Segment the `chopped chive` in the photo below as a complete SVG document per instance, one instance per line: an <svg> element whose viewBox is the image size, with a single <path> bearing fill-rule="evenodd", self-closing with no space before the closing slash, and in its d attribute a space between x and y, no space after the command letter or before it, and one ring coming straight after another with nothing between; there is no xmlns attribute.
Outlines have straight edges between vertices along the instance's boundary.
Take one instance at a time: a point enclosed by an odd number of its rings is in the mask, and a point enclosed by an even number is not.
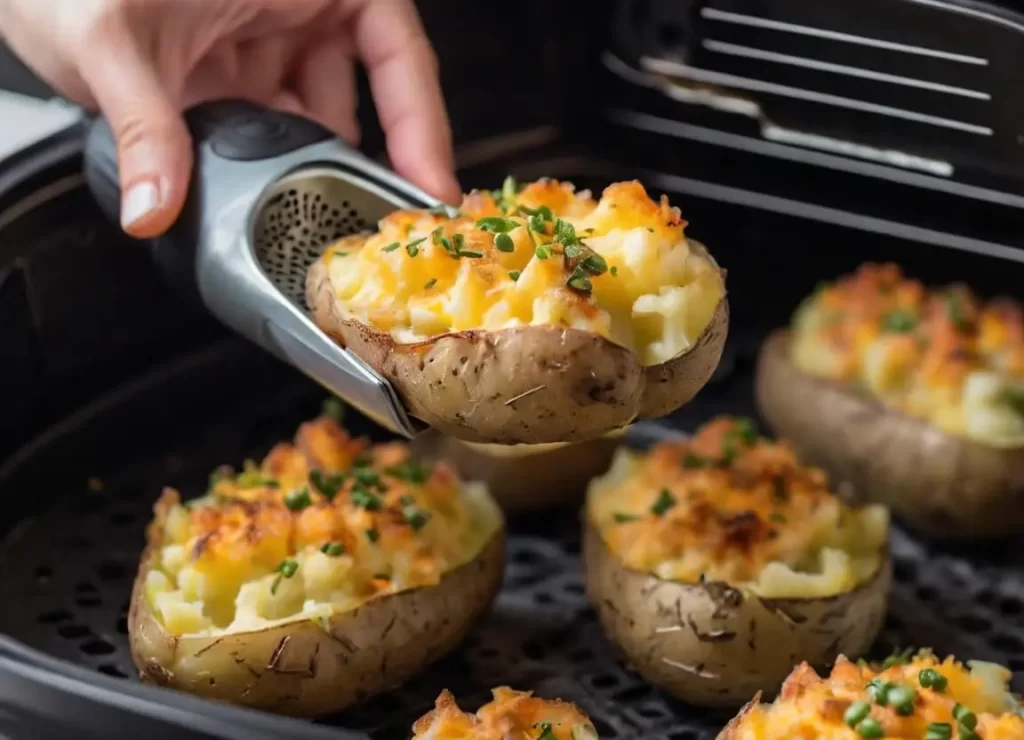
<svg viewBox="0 0 1024 740"><path fill-rule="evenodd" d="M938 692L943 691L947 685L948 681L945 676L933 669L929 668L921 671L918 676L919 683L924 688L928 688Z"/></svg>
<svg viewBox="0 0 1024 740"><path fill-rule="evenodd" d="M374 511L380 509L381 503L379 497L364 488L357 488L352 491L351 499L353 504L358 507L363 508L369 511Z"/></svg>
<svg viewBox="0 0 1024 740"><path fill-rule="evenodd" d="M327 542L321 548L321 552L322 552L329 557L337 557L345 553L344 545L339 542Z"/></svg>
<svg viewBox="0 0 1024 740"><path fill-rule="evenodd" d="M889 705L893 707L897 714L901 716L910 716L914 711L914 706L916 698L916 694L911 687L899 684L892 687L888 692L887 696Z"/></svg>
<svg viewBox="0 0 1024 740"><path fill-rule="evenodd" d="M426 482L432 473L431 469L415 461L408 460L386 469L385 473L401 480L417 484L422 484Z"/></svg>
<svg viewBox="0 0 1024 740"><path fill-rule="evenodd" d="M952 728L949 723L939 722L933 722L926 725L924 740L951 740L952 736Z"/></svg>
<svg viewBox="0 0 1024 740"><path fill-rule="evenodd" d="M344 417L344 403L336 397L331 396L322 403L322 415L327 417L340 424Z"/></svg>
<svg viewBox="0 0 1024 740"><path fill-rule="evenodd" d="M494 242L495 248L502 252L509 253L514 252L515 247L511 237L505 233L500 233L495 236Z"/></svg>
<svg viewBox="0 0 1024 740"><path fill-rule="evenodd" d="M424 289L429 290L435 286L437 282L437 278L432 278L424 285Z"/></svg>
<svg viewBox="0 0 1024 740"><path fill-rule="evenodd" d="M383 252L392 252L396 250L401 246L399 242L394 242L389 244L383 248Z"/></svg>
<svg viewBox="0 0 1024 740"><path fill-rule="evenodd" d="M581 274L573 274L567 281L566 286L580 293L588 294L592 291L593 286L589 278Z"/></svg>
<svg viewBox="0 0 1024 740"><path fill-rule="evenodd" d="M310 506L312 501L308 487L304 486L285 495L284 502L286 507L293 511L300 511Z"/></svg>
<svg viewBox="0 0 1024 740"><path fill-rule="evenodd" d="M310 480L314 487L329 501L335 497L343 485L345 480L344 474L340 473L335 473L325 477L322 471L318 470L313 470L310 474Z"/></svg>
<svg viewBox="0 0 1024 740"><path fill-rule="evenodd" d="M493 234L504 234L521 226L518 222L508 218L493 216L495 217L485 217L480 219L475 223L475 227Z"/></svg>
<svg viewBox="0 0 1024 740"><path fill-rule="evenodd" d="M459 257L474 258L481 258L485 255L481 252L473 250L461 250L457 253Z"/></svg>
<svg viewBox="0 0 1024 740"><path fill-rule="evenodd" d="M870 711L870 707L869 703L862 701L857 701L850 705L845 712L843 718L845 723L851 728L855 727L869 715Z"/></svg>
<svg viewBox="0 0 1024 740"><path fill-rule="evenodd" d="M770 521L783 524L787 522L786 517L782 514L778 512L772 512L769 517Z"/></svg>
<svg viewBox="0 0 1024 740"><path fill-rule="evenodd" d="M546 245L541 245L536 247L535 254L538 259L544 260L548 259L551 255L551 251L550 246Z"/></svg>
<svg viewBox="0 0 1024 740"><path fill-rule="evenodd" d="M855 729L862 738L880 738L884 737L884 731L883 727L879 721L869 717L863 720Z"/></svg>
<svg viewBox="0 0 1024 740"><path fill-rule="evenodd" d="M663 488L660 492L658 497L650 509L652 513L659 517L663 516L665 513L676 505L676 501L671 492L667 489Z"/></svg>
<svg viewBox="0 0 1024 740"><path fill-rule="evenodd" d="M610 267L610 272L611 276L615 277L618 273L618 268L614 265Z"/></svg>
<svg viewBox="0 0 1024 740"><path fill-rule="evenodd" d="M403 507L402 514L405 521L414 531L418 531L426 525L429 519L429 515L413 505L408 505Z"/></svg>
<svg viewBox="0 0 1024 740"><path fill-rule="evenodd" d="M613 521L616 523L628 523L638 521L640 517L630 514L622 512L615 512L613 515Z"/></svg>
<svg viewBox="0 0 1024 740"><path fill-rule="evenodd" d="M379 539L379 531L373 528L365 530L365 535L368 541L372 543L376 543Z"/></svg>
<svg viewBox="0 0 1024 740"><path fill-rule="evenodd" d="M703 457L687 450L683 459L683 467L689 469L697 469L705 466L707 462Z"/></svg>
<svg viewBox="0 0 1024 740"><path fill-rule="evenodd" d="M518 281L521 274L521 270L511 270L508 274L510 278L514 281Z"/></svg>
<svg viewBox="0 0 1024 740"><path fill-rule="evenodd" d="M896 333L904 333L912 331L915 327L916 323L915 318L909 313L905 311L893 311L884 317L882 323L882 327L884 331Z"/></svg>

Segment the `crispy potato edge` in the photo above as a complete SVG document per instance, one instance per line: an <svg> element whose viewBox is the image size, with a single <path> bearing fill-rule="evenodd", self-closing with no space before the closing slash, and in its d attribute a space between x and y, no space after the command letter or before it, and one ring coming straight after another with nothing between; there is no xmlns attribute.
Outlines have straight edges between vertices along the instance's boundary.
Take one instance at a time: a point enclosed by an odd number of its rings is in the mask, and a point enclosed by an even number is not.
<svg viewBox="0 0 1024 740"><path fill-rule="evenodd" d="M497 532L473 560L447 573L436 587L412 589L373 600L349 612L332 616L324 626L310 620L299 620L254 631L211 637L170 636L150 608L145 595L144 581L160 552L163 529L160 512L147 531L149 541L133 585L128 621L131 655L143 681L213 699L290 716L313 718L335 713L402 684L458 646L492 604L501 587L504 572L505 530Z"/></svg>
<svg viewBox="0 0 1024 740"><path fill-rule="evenodd" d="M790 441L802 459L827 471L837 489L847 485L858 500L881 503L889 507L896 516L923 534L942 540L999 539L1024 530L1024 449L1000 449L945 433L923 420L910 417L873 399L854 394L837 383L803 373L790 362L788 354L789 330L775 331L762 345L756 368L755 395L759 412L775 434Z"/></svg>
<svg viewBox="0 0 1024 740"><path fill-rule="evenodd" d="M759 693L772 698L794 666L804 660L816 665L826 665L840 654L862 655L871 645L884 623L892 580L892 567L889 552L873 579L848 592L819 599L766 599L719 582L690 584L668 581L627 568L606 546L595 526L584 522L584 565L586 590L607 638L645 679L683 701L708 707L736 707Z"/></svg>
<svg viewBox="0 0 1024 740"><path fill-rule="evenodd" d="M644 367L633 352L597 334L576 329L548 326L516 327L494 331L474 330L444 334L423 342L397 344L389 334L341 315L324 260L319 258L307 272L306 297L316 323L337 342L352 351L391 382L411 413L433 428L463 441L506 444L587 441L624 426L637 419L663 416L688 403L707 382L720 361L728 331L729 313L727 294L723 295L708 325L688 351L659 366Z"/></svg>

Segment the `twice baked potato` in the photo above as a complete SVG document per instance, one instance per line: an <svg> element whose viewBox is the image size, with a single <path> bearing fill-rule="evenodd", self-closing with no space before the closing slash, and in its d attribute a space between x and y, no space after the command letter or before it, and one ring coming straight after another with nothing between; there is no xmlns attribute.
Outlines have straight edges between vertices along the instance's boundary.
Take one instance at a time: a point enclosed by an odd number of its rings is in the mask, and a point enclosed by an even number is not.
<svg viewBox="0 0 1024 740"><path fill-rule="evenodd" d="M895 655L880 666L852 662L841 655L829 675L822 679L806 661L795 668L785 682L778 698L771 704L762 704L757 696L745 706L718 736L719 740L788 740L813 737L819 740L859 740L863 738L888 738L895 740L1016 740L1024 737L1024 721L1021 704L1009 691L1010 670L996 664L968 660L968 668L952 657L940 661L927 649L914 656Z"/></svg>
<svg viewBox="0 0 1024 740"><path fill-rule="evenodd" d="M433 710L418 720L413 726L414 740L598 740L599 736L588 716L573 704L559 700L547 700L505 687L493 689L493 700L479 709L474 716L459 709L452 694L446 690L440 695Z"/></svg>
<svg viewBox="0 0 1024 740"><path fill-rule="evenodd" d="M942 539L1001 537L1024 531L1024 321L1020 305L1004 299L982 303L962 285L932 291L905 277L897 265L866 264L849 276L823 286L799 307L790 330L776 332L764 343L757 368L756 395L760 412L775 433L791 441L801 458L826 470L835 485L845 484L862 500L882 503L917 530Z"/></svg>
<svg viewBox="0 0 1024 740"><path fill-rule="evenodd" d="M335 712L398 685L456 646L489 606L500 587L503 571L503 517L481 484L465 484L443 463L426 466L410 458L404 444L370 446L351 437L327 415L300 426L294 444L278 444L259 465L249 462L239 474L226 468L214 474L207 496L182 504L178 491L166 489L157 504L130 604L129 632L132 657L145 681L283 714L313 717Z"/></svg>
<svg viewBox="0 0 1024 740"><path fill-rule="evenodd" d="M626 434L622 430L588 441L572 443L553 443L533 445L502 445L465 442L433 431L422 434L410 444L417 456L449 461L463 480L483 481L492 496L505 511L510 513L528 511L582 501L590 480L608 469L615 451Z"/></svg>
<svg viewBox="0 0 1024 740"><path fill-rule="evenodd" d="M327 248L307 273L307 301L318 325L388 379L412 414L443 433L472 443L525 444L590 440L624 427L639 417L660 417L687 403L710 378L720 358L729 324L724 274L701 244L684 236L685 222L667 200L653 201L637 181L608 186L599 201L565 183L545 179L520 188L510 179L500 193L474 192L465 198L457 215L420 210L395 212L380 221L377 233L351 236Z"/></svg>
<svg viewBox="0 0 1024 740"><path fill-rule="evenodd" d="M891 563L888 552L888 512L881 506L850 509L828 490L823 472L800 465L789 446L760 438L750 421L723 417L708 422L692 439L664 442L645 454L621 448L610 471L589 487L584 539L586 589L605 632L639 674L676 697L696 705L739 705L759 690L772 695L797 661L827 663L841 653L859 654L869 647L883 624L891 583Z"/></svg>

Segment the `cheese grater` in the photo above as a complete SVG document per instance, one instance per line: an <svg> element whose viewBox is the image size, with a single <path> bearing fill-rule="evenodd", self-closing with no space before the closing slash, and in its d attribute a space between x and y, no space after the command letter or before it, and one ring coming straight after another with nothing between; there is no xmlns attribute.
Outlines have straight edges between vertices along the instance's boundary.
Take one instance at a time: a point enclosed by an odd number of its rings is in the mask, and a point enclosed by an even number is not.
<svg viewBox="0 0 1024 740"><path fill-rule="evenodd" d="M307 270L329 244L344 236L374 228L378 220L395 209L440 207L444 204L353 149L318 124L298 116L269 110L248 102L228 100L200 104L184 114L196 151L191 187L183 213L166 235L152 242L155 261L174 285L202 304L224 324L295 367L382 426L406 437L413 437L426 426L409 416L391 384L355 355L338 345L313 322L305 297L304 285ZM101 117L90 124L85 151L85 177L94 196L110 218L117 219L120 205L116 147L109 124Z"/></svg>

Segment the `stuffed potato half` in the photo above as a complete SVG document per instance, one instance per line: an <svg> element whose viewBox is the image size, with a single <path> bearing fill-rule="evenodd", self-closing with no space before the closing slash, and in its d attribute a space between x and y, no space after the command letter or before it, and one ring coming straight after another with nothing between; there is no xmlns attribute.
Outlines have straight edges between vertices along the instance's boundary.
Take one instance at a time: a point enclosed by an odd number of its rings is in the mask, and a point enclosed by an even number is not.
<svg viewBox="0 0 1024 740"><path fill-rule="evenodd" d="M493 699L474 714L466 713L459 708L453 695L446 689L437 700L434 709L419 719L413 726L414 740L598 740L598 733L588 716L574 704L557 699L549 700L538 697L529 692L516 691L508 687L493 689Z"/></svg>
<svg viewBox="0 0 1024 740"><path fill-rule="evenodd" d="M795 662L804 659L817 663L833 660L840 653L859 654L870 646L884 619L891 582L887 512L883 507L849 508L828 491L822 471L801 466L788 446L758 437L750 421L721 418L708 423L691 439L662 443L645 455L621 449L609 473L594 481L588 493L584 541L586 589L607 635L646 679L682 700L701 705L738 705L758 691L774 694Z"/></svg>
<svg viewBox="0 0 1024 740"><path fill-rule="evenodd" d="M1024 322L1020 306L1008 300L980 301L961 285L934 291L904 277L896 265L866 264L854 274L822 287L797 310L791 330L774 333L763 345L757 369L756 392L759 409L775 433L790 440L802 458L825 469L836 484L849 484L858 497L888 505L894 514L924 533L943 539L999 537L1019 532L1024 525Z"/></svg>
<svg viewBox="0 0 1024 740"><path fill-rule="evenodd" d="M390 380L412 414L443 433L474 443L527 444L589 440L624 427L636 418L662 416L685 404L709 379L720 358L729 324L723 272L699 242L684 237L685 222L667 200L653 201L637 181L610 185L599 200L564 183L546 179L521 188L509 179L501 192L473 192L465 198L457 216L425 211L399 211L381 220L377 234L351 236L329 247L307 272L307 301L318 325Z"/></svg>
<svg viewBox="0 0 1024 740"><path fill-rule="evenodd" d="M796 740L804 737L819 740L861 740L865 738L888 738L892 740L1017 740L1024 737L1024 719L1019 701L1009 690L1010 671L997 664L969 660L966 666L951 656L941 660L926 649L913 656L903 654L890 657L881 665L854 663L841 655L829 675L823 678L807 663L800 663L788 677L775 703L763 704L756 696L721 732L718 740Z"/></svg>
<svg viewBox="0 0 1024 740"><path fill-rule="evenodd" d="M503 568L503 520L499 509L480 484L463 484L445 463L425 466L411 459L404 444L369 445L350 437L328 416L302 425L293 444L278 444L260 465L248 463L243 471L218 470L205 497L182 505L177 491L166 489L157 504L131 600L129 630L132 657L145 681L278 713L313 717L335 712L399 684L456 646L493 600L500 586Z"/></svg>

